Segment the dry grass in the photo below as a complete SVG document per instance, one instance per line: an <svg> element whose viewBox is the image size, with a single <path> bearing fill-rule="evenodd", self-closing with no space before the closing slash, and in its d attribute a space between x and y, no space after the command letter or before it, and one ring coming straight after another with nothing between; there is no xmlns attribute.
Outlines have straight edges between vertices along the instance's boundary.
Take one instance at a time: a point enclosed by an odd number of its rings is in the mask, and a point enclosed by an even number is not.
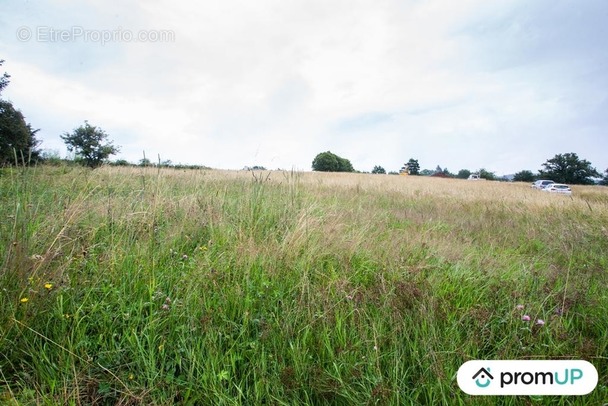
<svg viewBox="0 0 608 406"><path fill-rule="evenodd" d="M6 172L0 178L0 250L2 287L0 349L5 392L24 403L80 403L185 404L366 404L466 404L472 401L457 389L451 379L460 364L474 358L572 357L594 362L603 380L594 394L580 402L604 399L608 385L606 293L608 254L608 187L573 187L573 197L541 193L524 184L362 174L226 171L104 167L94 171L58 167ZM532 317L546 319L544 328L525 326L513 308L521 302ZM570 402L547 397L544 402ZM51 291L41 286L52 281Z"/></svg>

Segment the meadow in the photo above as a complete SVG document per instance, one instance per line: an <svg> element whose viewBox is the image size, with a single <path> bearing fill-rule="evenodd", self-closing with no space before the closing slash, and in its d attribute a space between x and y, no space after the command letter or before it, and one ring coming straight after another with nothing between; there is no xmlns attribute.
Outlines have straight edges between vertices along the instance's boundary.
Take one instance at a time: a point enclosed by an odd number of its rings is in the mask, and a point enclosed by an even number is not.
<svg viewBox="0 0 608 406"><path fill-rule="evenodd" d="M526 184L382 175L102 167L93 171L78 167L1 168L0 174L0 403L8 405L53 404L98 405L297 405L434 405L603 404L608 398L608 187L574 185L572 197L534 191ZM599 384L591 394L580 397L472 397L459 390L455 375L462 362L475 359L587 359L599 372Z"/></svg>

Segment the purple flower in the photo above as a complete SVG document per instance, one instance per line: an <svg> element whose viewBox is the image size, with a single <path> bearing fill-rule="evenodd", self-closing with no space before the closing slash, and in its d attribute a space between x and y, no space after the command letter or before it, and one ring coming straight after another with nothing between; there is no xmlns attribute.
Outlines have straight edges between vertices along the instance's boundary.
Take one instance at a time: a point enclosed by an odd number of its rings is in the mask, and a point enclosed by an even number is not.
<svg viewBox="0 0 608 406"><path fill-rule="evenodd" d="M541 326L545 324L545 321L541 319L539 319L536 321L536 325L540 325Z"/></svg>
<svg viewBox="0 0 608 406"><path fill-rule="evenodd" d="M523 315L521 319L523 320L521 321L530 321L531 319L529 315Z"/></svg>

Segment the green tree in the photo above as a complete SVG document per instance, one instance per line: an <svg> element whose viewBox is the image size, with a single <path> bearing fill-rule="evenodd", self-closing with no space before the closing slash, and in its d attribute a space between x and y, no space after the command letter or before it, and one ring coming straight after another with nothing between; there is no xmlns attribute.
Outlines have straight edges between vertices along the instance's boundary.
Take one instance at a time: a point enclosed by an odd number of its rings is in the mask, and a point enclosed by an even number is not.
<svg viewBox="0 0 608 406"><path fill-rule="evenodd" d="M9 83L9 81L10 75L9 75L5 72L0 78L0 95L2 91ZM0 60L0 66L2 66L5 61L4 60Z"/></svg>
<svg viewBox="0 0 608 406"><path fill-rule="evenodd" d="M428 169L424 169L419 172L419 175L424 176L430 176L434 174L435 172L435 171Z"/></svg>
<svg viewBox="0 0 608 406"><path fill-rule="evenodd" d="M481 168L478 172L480 178L488 180L495 180L496 178L495 174L496 173L492 172L485 170L487 169Z"/></svg>
<svg viewBox="0 0 608 406"><path fill-rule="evenodd" d="M410 175L419 175L420 173L420 166L417 159L410 158L408 162L404 165Z"/></svg>
<svg viewBox="0 0 608 406"><path fill-rule="evenodd" d="M386 174L386 170L381 166L375 165L371 173L374 174Z"/></svg>
<svg viewBox="0 0 608 406"><path fill-rule="evenodd" d="M127 160L123 159L119 159L115 161L110 163L113 166L129 166L131 165Z"/></svg>
<svg viewBox="0 0 608 406"><path fill-rule="evenodd" d="M471 174L471 171L467 169L461 169L456 176L457 178L462 179L468 179Z"/></svg>
<svg viewBox="0 0 608 406"><path fill-rule="evenodd" d="M544 178L550 179L558 183L577 184L594 184L592 178L601 176L597 170L593 167L589 161L579 158L576 153L555 154L555 157L548 160L542 165L544 169L540 170L539 174Z"/></svg>
<svg viewBox="0 0 608 406"><path fill-rule="evenodd" d="M39 130L32 129L31 125L26 122L22 113L14 107L10 101L0 100L0 166L15 163L15 158L25 164L39 159L39 152L36 148L39 142L36 138L36 134ZM0 93L4 90L9 83L10 74L4 73L0 78ZM0 60L1 67L5 60Z"/></svg>
<svg viewBox="0 0 608 406"><path fill-rule="evenodd" d="M601 186L602 185L608 186L608 169L606 169L604 175L603 179L600 182Z"/></svg>
<svg viewBox="0 0 608 406"><path fill-rule="evenodd" d="M85 124L76 129L71 133L64 133L61 137L66 144L68 151L74 151L78 157L82 159L84 164L92 168L98 167L110 156L119 152L120 148L113 145L112 141L108 141L108 135L100 128L90 125L85 119Z"/></svg>
<svg viewBox="0 0 608 406"><path fill-rule="evenodd" d="M328 151L317 154L312 163L312 168L314 171L335 172L354 172L354 168L349 160L338 156Z"/></svg>
<svg viewBox="0 0 608 406"><path fill-rule="evenodd" d="M533 182L535 179L535 175L529 170L523 170L521 171L516 173L513 178L513 181L518 182Z"/></svg>
<svg viewBox="0 0 608 406"><path fill-rule="evenodd" d="M31 125L26 122L22 113L14 108L11 102L0 99L0 165L9 165L15 162L15 158L25 164L29 162L37 160L39 156L39 152L36 148L39 142L36 138L36 134L39 130L32 129Z"/></svg>

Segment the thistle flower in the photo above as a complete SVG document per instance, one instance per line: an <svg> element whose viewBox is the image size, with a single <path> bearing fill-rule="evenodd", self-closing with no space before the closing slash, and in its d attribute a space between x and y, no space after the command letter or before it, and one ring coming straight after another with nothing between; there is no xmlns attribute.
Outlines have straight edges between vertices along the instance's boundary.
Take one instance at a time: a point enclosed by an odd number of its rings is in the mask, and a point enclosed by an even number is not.
<svg viewBox="0 0 608 406"><path fill-rule="evenodd" d="M526 321L526 322L531 320L530 316L528 315L523 315L521 319L523 320L521 321Z"/></svg>

